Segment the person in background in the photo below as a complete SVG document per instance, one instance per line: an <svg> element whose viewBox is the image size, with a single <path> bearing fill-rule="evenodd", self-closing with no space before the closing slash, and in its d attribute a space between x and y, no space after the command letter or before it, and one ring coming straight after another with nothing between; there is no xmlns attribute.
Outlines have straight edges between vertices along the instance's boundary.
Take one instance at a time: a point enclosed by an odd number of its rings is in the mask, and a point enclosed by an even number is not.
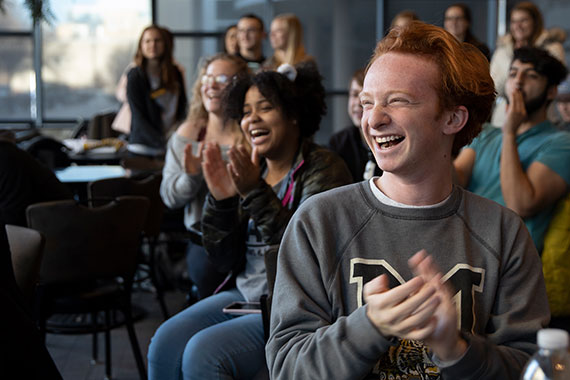
<svg viewBox="0 0 570 380"><path fill-rule="evenodd" d="M266 348L271 379L448 379L477 380L518 379L523 366L536 349L535 333L548 322L549 314L540 260L522 221L514 212L452 184L452 155L479 132L491 109L495 96L486 58L472 45L459 43L451 34L436 26L414 21L406 28L394 28L379 42L368 66L360 99L363 106L362 128L367 142L383 172L382 176L314 196L299 208L287 227L278 256L278 267L271 313L270 336Z"/></svg>
<svg viewBox="0 0 570 380"><path fill-rule="evenodd" d="M362 108L359 97L362 89L364 78L364 69L357 69L351 77L349 88L348 105L348 112L352 125L332 135L329 141L329 145L330 149L340 155L347 165L355 182L370 179L373 175L377 176L381 175L381 171L376 164L372 153L365 141L361 128Z"/></svg>
<svg viewBox="0 0 570 380"><path fill-rule="evenodd" d="M306 54L303 42L303 30L300 21L297 16L291 13L277 15L271 23L270 34L270 43L275 53L263 64L264 68L275 70L282 64L286 63L292 65L302 62L310 61L314 63L314 59L310 56Z"/></svg>
<svg viewBox="0 0 570 380"><path fill-rule="evenodd" d="M217 263L221 272L233 271L237 276L236 288L213 295L191 306L162 324L152 339L149 351L149 379L199 379L230 378L253 379L256 374L266 369L264 350L265 344L261 314L237 316L224 313L223 308L236 301L258 301L261 295L270 293L277 250L288 221L300 204L315 194L350 182L350 174L341 159L333 153L312 143L310 139L318 129L320 121L326 109L320 74L310 65L283 73L264 71L237 81L227 88L224 96L225 112L229 118L239 121L243 132L252 146L251 154L242 146L230 148L228 164L223 161L220 149L217 144L207 144L203 154L202 170L209 190L202 218L203 241L210 258Z"/></svg>
<svg viewBox="0 0 570 380"><path fill-rule="evenodd" d="M559 122L557 124L558 128L565 131L570 132L570 75L568 75L564 81L560 83L555 101L556 103L556 108L559 114L560 118Z"/></svg>
<svg viewBox="0 0 570 380"><path fill-rule="evenodd" d="M54 173L39 162L31 155L17 146L13 135L10 131L0 131L0 230L4 231L5 225L9 224L27 227L26 209L30 204L57 200L72 199L73 195L70 189L58 180Z"/></svg>
<svg viewBox="0 0 570 380"><path fill-rule="evenodd" d="M419 19L418 15L414 12L410 10L404 10L395 15L391 22L390 29L394 27L403 27L407 25L412 21L414 21L419 20Z"/></svg>
<svg viewBox="0 0 570 380"><path fill-rule="evenodd" d="M200 222L207 189L201 170L202 150L205 143L212 142L219 144L224 152L232 146L247 143L238 125L234 120L225 120L222 114L221 94L232 79L246 75L248 71L247 64L237 56L224 53L218 53L204 61L193 87L192 99L188 116L169 140L160 190L161 198L166 206L173 209L184 207L184 223L187 229L191 229L195 223ZM225 274L218 274L209 262L203 247L190 242L187 249L188 274L193 283L197 286L199 299L211 295L224 278Z"/></svg>
<svg viewBox="0 0 570 380"><path fill-rule="evenodd" d="M457 3L450 6L445 10L444 17L444 29L449 32L461 42L466 42L471 44L478 48L485 56L490 61L490 51L488 47L474 36L471 31L471 26L472 20L471 11L464 3Z"/></svg>
<svg viewBox="0 0 570 380"><path fill-rule="evenodd" d="M538 7L530 1L523 1L515 5L511 11L510 16L510 20L509 33L504 36L498 38L496 48L492 56L490 64L491 75L494 81L498 96L491 121L492 125L503 125L506 115L505 111L507 96L505 87L514 50L521 47L528 46L542 47L565 65L565 51L563 45L564 40L559 39L564 37L559 33L553 33L549 30L545 30L543 17Z"/></svg>
<svg viewBox="0 0 570 380"><path fill-rule="evenodd" d="M266 36L262 19L254 14L245 14L239 20L237 26L237 35L239 47L239 51L238 56L245 60L252 71L256 71L260 69L262 64L266 59L263 53L263 41Z"/></svg>
<svg viewBox="0 0 570 380"><path fill-rule="evenodd" d="M459 154L454 163L459 184L474 193L492 200L513 210L523 218L539 253L542 253L544 236L554 212L556 202L565 195L570 187L570 133L559 131L547 118L547 108L556 96L557 86L567 76L567 71L563 64L543 49L527 46L515 50L506 85L508 100L505 123L499 129L488 124L479 136Z"/></svg>
<svg viewBox="0 0 570 380"><path fill-rule="evenodd" d="M224 52L231 55L237 55L239 52L239 46L237 34L237 25L234 24L227 27L224 34Z"/></svg>
<svg viewBox="0 0 570 380"><path fill-rule="evenodd" d="M132 68L136 66L135 62L133 60L124 70L119 80L115 93L115 97L121 104L121 106L111 125L112 129L117 131L126 135L130 134L131 122L131 113L128 102L127 95L127 74ZM161 27L161 28L169 38L173 50L174 52L174 38L171 32L167 28ZM185 71L183 66L175 60L173 62L184 78Z"/></svg>
<svg viewBox="0 0 570 380"><path fill-rule="evenodd" d="M183 121L186 115L187 101L183 75L173 62L173 52L172 39L164 29L155 25L151 25L143 30L135 57L135 66L127 73L127 98L132 115L128 148L129 152L137 155L155 158L162 158L165 153L167 136L171 133L174 126Z"/></svg>

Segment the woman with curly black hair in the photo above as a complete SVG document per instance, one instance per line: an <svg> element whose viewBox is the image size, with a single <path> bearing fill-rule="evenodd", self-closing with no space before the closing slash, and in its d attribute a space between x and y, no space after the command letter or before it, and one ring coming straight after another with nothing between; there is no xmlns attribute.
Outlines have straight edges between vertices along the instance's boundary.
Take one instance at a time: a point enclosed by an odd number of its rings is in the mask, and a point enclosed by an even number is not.
<svg viewBox="0 0 570 380"><path fill-rule="evenodd" d="M290 66L282 72L266 71L237 80L225 90L224 99L226 117L238 121L252 148L251 155L243 145L232 147L228 153L229 163L224 162L218 144L206 144L203 155L202 170L209 190L202 218L203 242L210 258L222 272L236 274L236 287L209 297L193 305L164 323L153 337L149 351L149 378L182 378L189 379L224 378L252 378L265 368L263 323L259 314L248 314L241 316L223 313L222 309L234 301L258 301L262 295L270 293L273 283L278 248L289 219L301 203L314 194L351 182L351 176L343 161L335 154L311 142L310 138L318 129L320 121L326 110L321 77L313 64L296 68Z"/></svg>

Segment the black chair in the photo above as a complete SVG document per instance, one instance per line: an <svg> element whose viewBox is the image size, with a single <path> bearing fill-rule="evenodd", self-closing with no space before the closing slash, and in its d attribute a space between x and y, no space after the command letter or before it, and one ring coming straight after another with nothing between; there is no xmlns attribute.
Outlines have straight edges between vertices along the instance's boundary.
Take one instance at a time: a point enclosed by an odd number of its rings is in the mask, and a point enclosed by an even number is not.
<svg viewBox="0 0 570 380"><path fill-rule="evenodd" d="M162 174L154 174L139 180L131 178L120 178L106 179L92 182L88 184L88 196L92 206L100 206L105 204L120 196L129 195L144 196L149 200L150 204L143 230L145 242L149 245L149 253L147 260L142 252L140 256L142 262L148 265L148 270L149 276L156 291L156 295L165 320L169 317L164 297L164 287L156 264L157 260L157 246L158 238L160 233L164 210L164 205L159 193Z"/></svg>
<svg viewBox="0 0 570 380"><path fill-rule="evenodd" d="M110 330L123 324L116 318L116 311L122 312L140 377L146 379L145 367L136 336L132 319L131 302L132 283L137 264L137 254L149 204L147 198L126 196L118 198L102 207L90 208L77 204L73 201L61 201L40 203L29 206L27 210L28 225L44 234L46 241L36 298L36 311L40 332L44 338L46 332L64 332L48 328L45 323L48 317L57 313L85 313L91 315L91 326L66 333L93 333L93 353L96 358L97 350L97 332L104 331L106 351L106 377L111 378L111 359ZM104 323L99 322L100 313L104 313Z"/></svg>
<svg viewBox="0 0 570 380"><path fill-rule="evenodd" d="M24 150L31 154L35 158L47 167L53 170L59 168L67 167L71 162L68 155L69 149L60 142L50 137L42 135L38 135L28 140L22 142L18 145Z"/></svg>
<svg viewBox="0 0 570 380"><path fill-rule="evenodd" d="M106 112L94 115L88 123L86 128L86 132L87 138L92 139L117 138L120 134L120 133L112 129L111 125L116 116L117 112Z"/></svg>
<svg viewBox="0 0 570 380"><path fill-rule="evenodd" d="M14 272L15 279L27 302L30 307L32 306L35 289L39 276L39 272L42 259L45 240L43 235L39 232L32 229L14 225L7 225L5 227L11 253L12 265Z"/></svg>

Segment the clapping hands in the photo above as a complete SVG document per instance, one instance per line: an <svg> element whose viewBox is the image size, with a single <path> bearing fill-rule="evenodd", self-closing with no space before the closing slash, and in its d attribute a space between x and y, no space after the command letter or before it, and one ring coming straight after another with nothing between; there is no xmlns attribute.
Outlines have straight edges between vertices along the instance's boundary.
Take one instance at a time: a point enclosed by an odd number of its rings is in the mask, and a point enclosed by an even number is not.
<svg viewBox="0 0 570 380"><path fill-rule="evenodd" d="M260 159L255 146L250 155L244 145L239 145L236 147L232 147L228 154L230 162L228 166L228 169L234 185L241 197L244 197L259 184L260 178Z"/></svg>
<svg viewBox="0 0 570 380"><path fill-rule="evenodd" d="M183 153L183 165L185 172L191 175L195 175L201 172L202 152L204 147L204 143L203 141L198 144L196 156L193 152L193 144L186 144Z"/></svg>
<svg viewBox="0 0 570 380"><path fill-rule="evenodd" d="M247 150L242 144L231 148L228 153L229 163L224 162L219 145L214 143L208 143L204 148L202 155L202 168L205 180L211 194L216 200L220 200L232 197L238 194L244 198L249 192L255 188L261 179L260 172L259 157L255 148L252 150L251 157Z"/></svg>
<svg viewBox="0 0 570 380"><path fill-rule="evenodd" d="M367 283L364 288L364 298L367 303L367 316L383 335L387 337L396 337L424 341L435 353L442 360L452 360L461 356L467 347L467 343L460 338L457 323L457 316L450 289L442 281L442 275L427 252L423 250L415 254L409 261L410 267L416 276L407 282L392 289L388 285L388 279L386 275L382 275Z"/></svg>

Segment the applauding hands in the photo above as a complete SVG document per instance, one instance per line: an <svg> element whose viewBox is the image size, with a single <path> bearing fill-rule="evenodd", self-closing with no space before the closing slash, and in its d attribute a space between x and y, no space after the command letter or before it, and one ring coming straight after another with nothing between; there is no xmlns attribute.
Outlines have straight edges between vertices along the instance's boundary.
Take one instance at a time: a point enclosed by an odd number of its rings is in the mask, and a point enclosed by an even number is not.
<svg viewBox="0 0 570 380"><path fill-rule="evenodd" d="M410 267L416 276L405 283L392 289L388 285L388 279L386 275L379 276L365 285L364 290L364 298L367 303L367 315L372 322L385 337L396 337L424 341L435 353L442 360L453 360L459 358L466 351L467 343L460 337L457 325L457 316L450 289L441 282L442 276L429 255L423 250L415 254L409 261Z"/></svg>
<svg viewBox="0 0 570 380"><path fill-rule="evenodd" d="M242 145L235 146L230 149L228 153L229 163L224 162L219 145L212 143L205 144L202 154L202 168L204 177L210 192L216 200L220 200L235 196L237 194L244 197L252 190L256 187L261 179L260 175L261 173L259 163L260 159L255 147L250 155L247 149Z"/></svg>
<svg viewBox="0 0 570 380"><path fill-rule="evenodd" d="M185 172L191 175L195 175L199 173L201 169L202 155L203 150L204 146L204 142L203 141L198 144L196 156L193 152L193 144L187 144L184 149L183 156L183 164Z"/></svg>

